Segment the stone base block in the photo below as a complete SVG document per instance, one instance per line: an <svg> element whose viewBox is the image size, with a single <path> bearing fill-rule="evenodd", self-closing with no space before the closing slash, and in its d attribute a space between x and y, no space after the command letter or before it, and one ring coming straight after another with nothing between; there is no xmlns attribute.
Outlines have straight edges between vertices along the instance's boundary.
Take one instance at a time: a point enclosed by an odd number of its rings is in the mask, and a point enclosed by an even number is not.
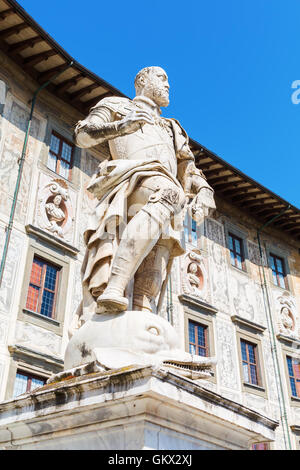
<svg viewBox="0 0 300 470"><path fill-rule="evenodd" d="M112 372L100 372L49 384L30 393L2 403L0 407L0 449L37 449L62 450L77 449L138 450L142 449L167 450L242 449L249 449L252 443L270 441L274 440L274 430L278 423L219 395L190 380L179 376L162 368L132 366Z"/></svg>

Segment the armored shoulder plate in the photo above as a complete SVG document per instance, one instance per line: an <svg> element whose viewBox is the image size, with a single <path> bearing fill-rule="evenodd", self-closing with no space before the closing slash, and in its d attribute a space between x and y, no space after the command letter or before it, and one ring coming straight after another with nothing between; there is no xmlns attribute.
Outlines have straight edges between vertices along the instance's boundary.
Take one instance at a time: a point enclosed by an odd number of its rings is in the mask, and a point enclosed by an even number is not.
<svg viewBox="0 0 300 470"><path fill-rule="evenodd" d="M112 96L113 97L108 97L104 98L97 103L93 108L91 108L90 112L99 108L103 107L107 108L114 113L117 113L125 116L130 111L134 109L135 108L134 104L130 99L122 97Z"/></svg>

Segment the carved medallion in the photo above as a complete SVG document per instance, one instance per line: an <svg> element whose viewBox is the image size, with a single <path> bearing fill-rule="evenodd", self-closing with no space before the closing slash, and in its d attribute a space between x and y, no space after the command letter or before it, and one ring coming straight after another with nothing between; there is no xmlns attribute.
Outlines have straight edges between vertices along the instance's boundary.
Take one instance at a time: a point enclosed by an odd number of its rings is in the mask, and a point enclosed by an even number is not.
<svg viewBox="0 0 300 470"><path fill-rule="evenodd" d="M39 227L49 232L53 235L69 241L69 233L72 227L72 209L69 194L68 187L65 181L61 179L56 179L51 181L43 187L39 194L37 219L37 223Z"/></svg>

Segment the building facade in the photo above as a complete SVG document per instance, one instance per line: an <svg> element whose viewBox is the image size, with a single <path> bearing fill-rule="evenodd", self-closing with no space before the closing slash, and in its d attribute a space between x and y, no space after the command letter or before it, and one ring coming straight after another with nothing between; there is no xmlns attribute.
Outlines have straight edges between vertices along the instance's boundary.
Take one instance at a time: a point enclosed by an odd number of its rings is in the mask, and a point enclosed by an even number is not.
<svg viewBox="0 0 300 470"><path fill-rule="evenodd" d="M86 114L89 108L103 97L122 93L74 61L26 13L14 0L0 0L0 253L3 253L12 207L16 203L13 225L0 288L0 402L42 385L50 375L63 369L64 350L72 333L78 326L78 309L81 299L81 279L80 272L85 250L83 238L84 229L95 202L86 188L101 161L110 157L107 146L103 145L87 150L75 147L72 136L74 124ZM215 190L217 210L214 216L198 226L186 215L183 235L187 253L174 261L162 313L178 331L182 348L194 354L218 357L213 376L201 384L214 392L278 422L275 441L258 447L273 449L299 449L300 442L300 211L231 166L196 142L190 141L196 161ZM39 94L34 108L18 196L14 196L24 141L35 91L49 80L49 84Z"/></svg>

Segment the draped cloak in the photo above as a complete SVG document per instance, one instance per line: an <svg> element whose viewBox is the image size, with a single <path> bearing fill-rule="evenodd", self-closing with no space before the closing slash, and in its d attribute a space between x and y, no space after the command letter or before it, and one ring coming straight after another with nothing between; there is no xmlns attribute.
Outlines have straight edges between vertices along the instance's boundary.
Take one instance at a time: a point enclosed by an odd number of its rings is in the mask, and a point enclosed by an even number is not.
<svg viewBox="0 0 300 470"><path fill-rule="evenodd" d="M153 176L164 176L180 188L182 187L177 179L162 163L157 156L146 160L131 160L121 159L105 161L100 163L98 172L93 176L87 188L99 201L89 219L87 227L84 233L84 240L87 247L82 267L83 303L83 311L79 314L81 321L86 321L95 311L97 298L104 290L108 281L113 260L119 244L121 230L127 225L127 209L126 205L127 199L143 178ZM161 118L170 123L172 131L175 154L178 159L195 160L188 144L188 136L177 120ZM125 98L111 97L100 101L91 111L94 115L99 107L105 107L118 114L121 118L133 109L137 110L133 101ZM182 255L185 251L182 245L181 235L182 231L183 213L171 221L168 230L168 236L173 242L170 257Z"/></svg>

